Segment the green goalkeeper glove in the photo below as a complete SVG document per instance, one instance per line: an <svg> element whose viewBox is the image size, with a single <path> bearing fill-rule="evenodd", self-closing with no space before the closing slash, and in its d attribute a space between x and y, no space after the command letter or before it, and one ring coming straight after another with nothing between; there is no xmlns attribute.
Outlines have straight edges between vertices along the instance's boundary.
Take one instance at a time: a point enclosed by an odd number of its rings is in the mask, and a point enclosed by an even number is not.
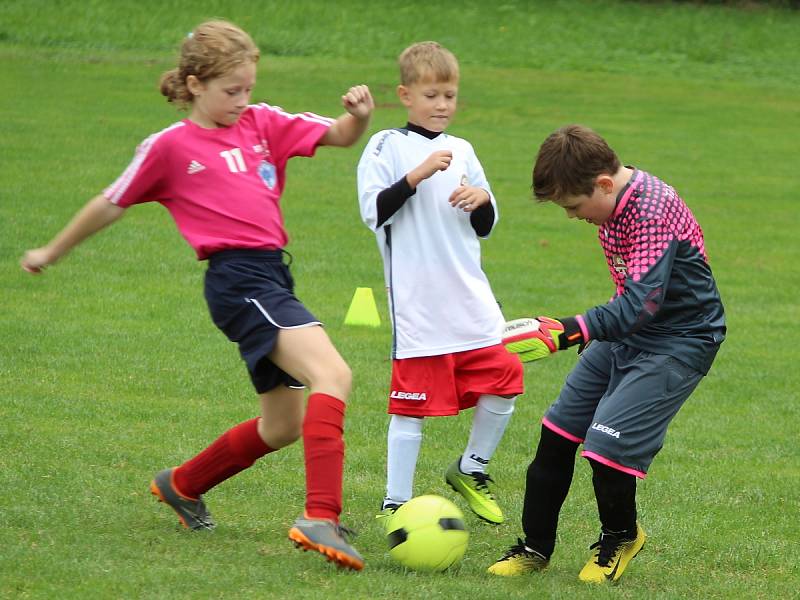
<svg viewBox="0 0 800 600"><path fill-rule="evenodd" d="M503 334L502 341L508 351L517 354L522 362L529 362L542 359L556 352L578 344L584 345L588 340L588 334L580 316L557 319L546 317L519 319L507 322Z"/></svg>

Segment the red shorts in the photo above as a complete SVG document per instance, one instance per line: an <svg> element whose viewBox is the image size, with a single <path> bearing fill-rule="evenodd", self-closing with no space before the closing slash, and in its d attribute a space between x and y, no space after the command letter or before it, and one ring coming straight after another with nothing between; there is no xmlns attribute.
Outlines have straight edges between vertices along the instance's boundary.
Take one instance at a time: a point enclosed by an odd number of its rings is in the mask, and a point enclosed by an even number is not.
<svg viewBox="0 0 800 600"><path fill-rule="evenodd" d="M456 415L460 410L474 407L481 395L488 394L503 396L517 395L523 393L523 367L517 356L508 352L502 344L489 347L441 355L393 360L391 386L388 413L410 416L443 416Z"/></svg>

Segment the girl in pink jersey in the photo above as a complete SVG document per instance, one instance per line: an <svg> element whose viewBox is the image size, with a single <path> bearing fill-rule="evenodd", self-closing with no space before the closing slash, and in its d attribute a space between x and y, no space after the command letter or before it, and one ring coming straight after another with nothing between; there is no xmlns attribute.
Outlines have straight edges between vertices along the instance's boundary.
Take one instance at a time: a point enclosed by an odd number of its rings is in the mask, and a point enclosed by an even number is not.
<svg viewBox="0 0 800 600"><path fill-rule="evenodd" d="M129 166L117 180L91 201L45 246L25 252L20 264L28 273L40 273L82 241L120 218L128 206L154 200L168 208L179 230L201 259L210 261L205 278L205 295L213 321L231 340L237 343L261 403L261 415L231 428L199 454L179 466L158 472L150 486L152 493L175 510L183 526L195 530L215 527L201 494L253 464L259 458L303 438L307 487L305 511L288 533L297 546L317 551L343 567L360 570L364 560L346 539L348 530L337 522L342 509L343 433L344 410L351 384L351 372L316 319L293 294L294 284L282 250L288 240L278 202L285 184L285 165L292 156L312 156L319 145L350 146L365 132L375 103L365 85L352 86L341 99L346 112L335 120L308 113L290 114L267 104L249 105L260 52L246 32L223 20L202 23L184 40L178 67L162 75L161 92L170 102L189 108L189 117L143 140ZM303 386L311 390L306 405Z"/></svg>

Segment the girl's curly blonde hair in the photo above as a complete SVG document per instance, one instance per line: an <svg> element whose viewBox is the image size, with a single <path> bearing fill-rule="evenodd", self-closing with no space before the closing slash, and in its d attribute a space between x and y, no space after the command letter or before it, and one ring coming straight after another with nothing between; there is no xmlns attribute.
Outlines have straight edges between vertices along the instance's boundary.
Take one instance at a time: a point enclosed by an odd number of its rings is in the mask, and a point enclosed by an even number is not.
<svg viewBox="0 0 800 600"><path fill-rule="evenodd" d="M249 35L238 27L226 21L216 20L202 23L195 28L182 43L178 67L165 72L160 79L160 92L171 102L183 107L193 102L193 96L186 84L187 78L192 75L202 82L222 76L240 66L249 62L256 63L260 56L259 50Z"/></svg>

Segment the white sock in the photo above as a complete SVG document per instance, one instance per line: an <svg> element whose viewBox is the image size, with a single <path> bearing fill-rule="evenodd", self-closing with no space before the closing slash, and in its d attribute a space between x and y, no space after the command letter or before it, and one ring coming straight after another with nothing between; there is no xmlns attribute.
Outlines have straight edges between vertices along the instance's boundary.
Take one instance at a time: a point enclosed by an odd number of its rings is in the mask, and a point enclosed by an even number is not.
<svg viewBox="0 0 800 600"><path fill-rule="evenodd" d="M384 506L388 503L402 504L412 498L414 475L422 438L423 419L400 415L392 415L389 426L387 440L387 486Z"/></svg>
<svg viewBox="0 0 800 600"><path fill-rule="evenodd" d="M515 407L515 398L504 398L499 396L484 394L480 398L475 408L472 427L468 443L460 462L460 468L463 473L478 472L485 473L487 466L497 447L504 433Z"/></svg>

